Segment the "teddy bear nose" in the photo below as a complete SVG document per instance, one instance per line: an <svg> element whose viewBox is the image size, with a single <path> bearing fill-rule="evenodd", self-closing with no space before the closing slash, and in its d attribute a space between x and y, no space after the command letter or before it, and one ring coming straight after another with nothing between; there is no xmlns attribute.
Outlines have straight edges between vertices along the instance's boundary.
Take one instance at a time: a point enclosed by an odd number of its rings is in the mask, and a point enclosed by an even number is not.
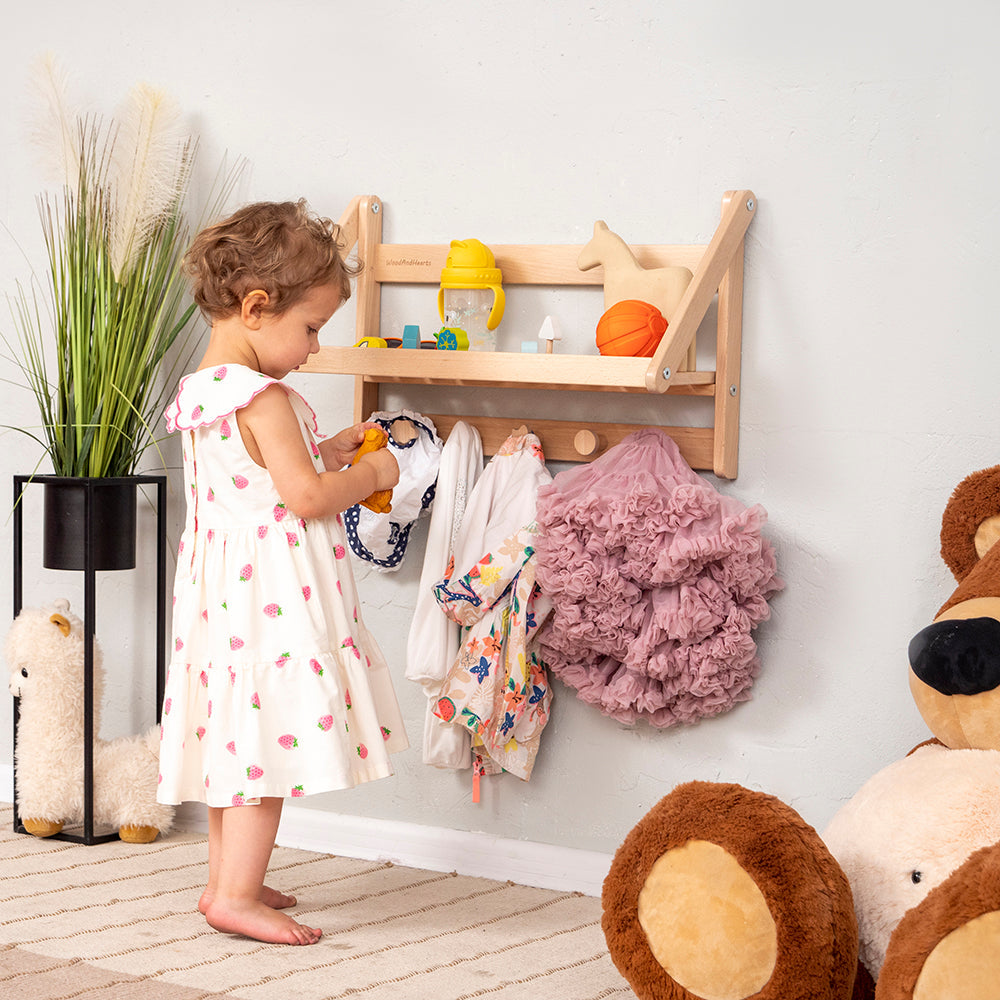
<svg viewBox="0 0 1000 1000"><path fill-rule="evenodd" d="M992 690L1000 685L1000 621L989 617L944 620L931 624L916 634L909 642L908 653L911 669L920 680L944 695L975 695Z"/></svg>

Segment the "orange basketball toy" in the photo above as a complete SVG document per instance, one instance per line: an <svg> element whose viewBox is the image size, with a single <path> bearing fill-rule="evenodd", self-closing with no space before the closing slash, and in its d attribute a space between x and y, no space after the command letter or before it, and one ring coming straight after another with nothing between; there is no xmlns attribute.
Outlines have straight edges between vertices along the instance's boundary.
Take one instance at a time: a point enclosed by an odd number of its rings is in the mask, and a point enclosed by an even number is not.
<svg viewBox="0 0 1000 1000"><path fill-rule="evenodd" d="M611 306L599 320L596 333L596 342L601 355L652 357L668 325L667 321L656 306L639 300L623 300Z"/></svg>

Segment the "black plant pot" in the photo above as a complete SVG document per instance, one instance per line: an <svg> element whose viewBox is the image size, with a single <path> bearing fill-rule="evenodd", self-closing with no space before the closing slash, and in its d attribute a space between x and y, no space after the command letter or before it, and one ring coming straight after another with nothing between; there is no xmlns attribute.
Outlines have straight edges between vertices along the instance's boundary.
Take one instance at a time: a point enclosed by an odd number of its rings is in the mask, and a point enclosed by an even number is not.
<svg viewBox="0 0 1000 1000"><path fill-rule="evenodd" d="M91 524L90 536L93 544L93 568L97 570L121 570L135 568L136 538L136 485L129 479L60 478L44 480L43 566L48 569L85 570L87 538L86 511L89 491Z"/></svg>

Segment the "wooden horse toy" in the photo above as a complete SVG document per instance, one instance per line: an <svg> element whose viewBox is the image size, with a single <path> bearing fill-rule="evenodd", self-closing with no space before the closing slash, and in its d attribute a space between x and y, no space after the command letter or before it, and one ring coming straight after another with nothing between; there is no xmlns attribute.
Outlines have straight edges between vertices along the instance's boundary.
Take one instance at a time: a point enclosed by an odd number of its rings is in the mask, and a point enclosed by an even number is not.
<svg viewBox="0 0 1000 1000"><path fill-rule="evenodd" d="M629 247L622 238L610 230L605 222L599 220L594 223L594 237L582 248L577 261L578 268L584 272L598 265L604 266L604 311L619 302L631 299L639 300L656 306L669 323L692 277L690 269L680 266L673 266L645 269L636 259Z"/></svg>

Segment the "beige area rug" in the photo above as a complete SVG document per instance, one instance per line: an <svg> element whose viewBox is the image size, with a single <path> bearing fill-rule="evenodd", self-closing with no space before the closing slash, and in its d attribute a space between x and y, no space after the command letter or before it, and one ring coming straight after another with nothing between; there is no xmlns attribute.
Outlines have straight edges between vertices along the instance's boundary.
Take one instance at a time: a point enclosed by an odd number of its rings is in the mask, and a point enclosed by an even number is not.
<svg viewBox="0 0 1000 1000"><path fill-rule="evenodd" d="M14 834L12 807L0 805L0 1000L215 1000L218 996L248 1000L474 1000L605 1000L634 997L608 955L600 925L600 901L591 897L282 848L274 850L268 883L298 896L297 918L325 930L320 943L310 947L274 946L211 930L195 908L206 873L206 839L200 834L178 833L143 847L114 842L90 847Z"/></svg>

